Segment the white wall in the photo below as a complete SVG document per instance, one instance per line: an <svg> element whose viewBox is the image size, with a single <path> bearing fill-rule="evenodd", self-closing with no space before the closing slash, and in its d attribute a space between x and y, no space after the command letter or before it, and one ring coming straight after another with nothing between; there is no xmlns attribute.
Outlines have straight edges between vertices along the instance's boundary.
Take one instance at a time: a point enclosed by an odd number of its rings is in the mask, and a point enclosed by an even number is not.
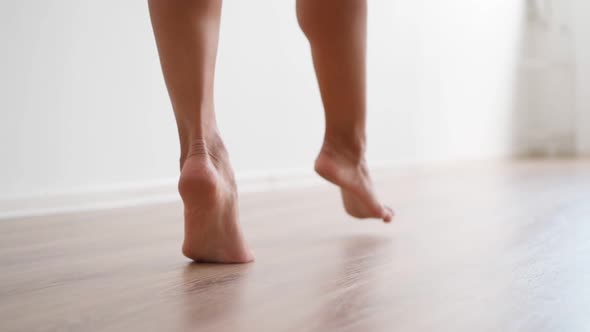
<svg viewBox="0 0 590 332"><path fill-rule="evenodd" d="M173 119L160 71L145 1L20 0L0 2L0 36L2 51L0 55L0 201L62 193L83 194L91 191L174 183L178 170L178 150ZM506 0L424 0L408 1L370 1L369 50L369 159L372 164L427 162L461 159L478 159L505 156L511 153L513 93L523 14L522 1ZM306 42L297 27L293 1L249 1L225 0L216 83L216 104L218 119L240 181L259 175L310 169L322 138L323 116Z"/></svg>
<svg viewBox="0 0 590 332"><path fill-rule="evenodd" d="M579 155L590 156L590 20L588 20L588 13L590 13L590 2L586 0L572 0L572 18L573 22L572 27L573 31L575 55L577 64L576 81L576 104L577 116L576 120L577 128L577 150Z"/></svg>
<svg viewBox="0 0 590 332"><path fill-rule="evenodd" d="M586 15L590 9L590 3L585 0L527 0L525 29L523 30L516 92L517 105L515 115L515 141L518 151L526 155L549 156L559 156L590 155L590 24Z"/></svg>

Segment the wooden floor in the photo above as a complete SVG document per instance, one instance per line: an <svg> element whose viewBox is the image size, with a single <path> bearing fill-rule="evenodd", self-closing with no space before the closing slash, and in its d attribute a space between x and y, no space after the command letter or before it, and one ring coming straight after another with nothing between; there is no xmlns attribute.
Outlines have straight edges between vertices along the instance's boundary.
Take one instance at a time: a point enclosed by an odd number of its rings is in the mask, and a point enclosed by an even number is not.
<svg viewBox="0 0 590 332"><path fill-rule="evenodd" d="M335 188L326 185L298 191L243 195L240 209L246 233L258 260L248 265L194 265L180 255L181 211L177 204L5 221L0 222L0 331L397 331L590 331L590 161L525 161L497 164L491 163L465 164L440 168L404 169L378 175L378 189L399 213L393 224L353 220L343 214Z"/></svg>

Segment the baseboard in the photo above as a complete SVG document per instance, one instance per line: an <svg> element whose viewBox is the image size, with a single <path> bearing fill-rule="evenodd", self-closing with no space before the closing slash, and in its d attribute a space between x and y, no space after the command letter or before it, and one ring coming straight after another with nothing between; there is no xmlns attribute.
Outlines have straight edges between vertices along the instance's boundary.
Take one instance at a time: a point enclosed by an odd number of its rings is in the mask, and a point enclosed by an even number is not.
<svg viewBox="0 0 590 332"><path fill-rule="evenodd" d="M54 193L43 195L33 195L0 199L0 220L53 214L66 213L113 208L128 207L159 203L176 202L180 200L177 191L177 179L168 179L151 183L122 185L97 188L90 188L61 193ZM259 172L238 173L236 177L240 193L260 192L309 186L322 183L312 170L304 169L284 169Z"/></svg>
<svg viewBox="0 0 590 332"><path fill-rule="evenodd" d="M180 198L177 191L177 179L166 179L155 182L139 184L125 184L95 188L84 188L62 193L51 193L43 195L33 195L0 199L0 220L97 210L137 206L150 204L179 202ZM280 169L255 172L238 173L236 177L240 194L281 190L309 187L326 183L310 169ZM437 160L415 160L407 161L398 160L394 161L370 162L370 170L377 179L381 175L390 173L391 169L396 169L396 173L405 174L409 170L415 170L421 167L454 163L459 161Z"/></svg>

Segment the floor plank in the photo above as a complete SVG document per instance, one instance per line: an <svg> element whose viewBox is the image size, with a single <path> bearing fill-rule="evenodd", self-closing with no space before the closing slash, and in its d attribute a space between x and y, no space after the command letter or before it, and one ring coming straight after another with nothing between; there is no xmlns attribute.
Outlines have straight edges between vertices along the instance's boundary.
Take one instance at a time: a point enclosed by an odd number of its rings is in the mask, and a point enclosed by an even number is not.
<svg viewBox="0 0 590 332"><path fill-rule="evenodd" d="M447 166L400 169L377 175L379 192L397 209L396 219L392 225L350 219L342 211L336 189L327 185L301 190L242 195L241 214L246 234L255 251L258 261L245 265L192 264L179 253L182 225L180 205L174 204L9 220L0 223L0 331L395 331L590 331L590 161L559 160L555 161L520 161L501 163L470 163Z"/></svg>

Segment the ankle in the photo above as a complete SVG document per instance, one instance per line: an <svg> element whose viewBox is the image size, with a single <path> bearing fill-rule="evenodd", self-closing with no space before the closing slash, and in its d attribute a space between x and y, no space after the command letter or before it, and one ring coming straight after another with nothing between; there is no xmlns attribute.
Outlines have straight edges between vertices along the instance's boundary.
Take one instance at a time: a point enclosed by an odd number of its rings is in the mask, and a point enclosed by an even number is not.
<svg viewBox="0 0 590 332"><path fill-rule="evenodd" d="M320 154L329 156L340 159L343 159L351 163L358 164L363 163L366 147L366 143L364 135L325 135L322 147Z"/></svg>
<svg viewBox="0 0 590 332"><path fill-rule="evenodd" d="M194 137L187 141L181 148L180 162L182 167L188 158L201 158L210 159L217 163L226 159L227 153L224 144L219 134L216 130L205 136Z"/></svg>

